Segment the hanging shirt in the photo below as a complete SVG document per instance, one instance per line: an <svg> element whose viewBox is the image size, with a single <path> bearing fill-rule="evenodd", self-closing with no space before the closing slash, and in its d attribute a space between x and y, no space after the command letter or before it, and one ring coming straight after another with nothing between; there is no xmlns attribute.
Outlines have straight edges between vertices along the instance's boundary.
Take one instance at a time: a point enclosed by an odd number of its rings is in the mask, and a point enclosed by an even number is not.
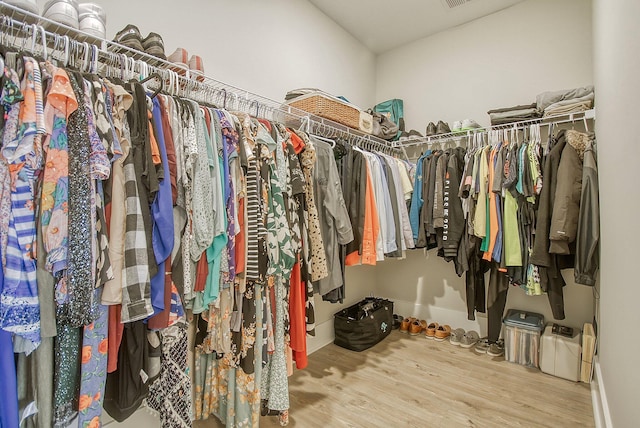
<svg viewBox="0 0 640 428"><path fill-rule="evenodd" d="M25 100L20 104L18 122L10 115L13 125L4 131L5 135L2 154L8 162L11 180L11 210L9 216L5 277L0 303L0 327L15 334L24 340L16 351L29 353L36 349L40 342L40 317L36 273L35 244L36 234L34 197L36 177L42 165L42 137L45 132L40 71L37 63L32 58L24 57L25 70L21 90Z"/></svg>
<svg viewBox="0 0 640 428"><path fill-rule="evenodd" d="M368 161L372 175L376 203L380 224L379 242L377 245L377 260L380 261L384 260L384 254L388 254L397 251L398 248L396 243L395 228L395 224L389 191L380 160L374 154L364 152Z"/></svg>
<svg viewBox="0 0 640 428"><path fill-rule="evenodd" d="M322 202L319 208L319 220L326 251L328 263L330 270L329 276L318 283L319 294L324 295L343 285L343 279L339 257L339 245L344 245L353 240L353 233L343 196L338 171L331 146L321 141L314 141L318 156L314 177L317 185L316 190L316 200Z"/></svg>
<svg viewBox="0 0 640 428"><path fill-rule="evenodd" d="M160 155L163 177L159 184L159 189L151 207L151 211L153 218L153 245L156 262L158 266L158 273L151 280L151 292L152 304L156 313L165 309L164 299L165 293L165 265L172 252L174 244L174 232L171 183L167 153L162 122L162 111L159 99L155 98L153 102L153 112L150 116L149 129L151 134L155 136Z"/></svg>

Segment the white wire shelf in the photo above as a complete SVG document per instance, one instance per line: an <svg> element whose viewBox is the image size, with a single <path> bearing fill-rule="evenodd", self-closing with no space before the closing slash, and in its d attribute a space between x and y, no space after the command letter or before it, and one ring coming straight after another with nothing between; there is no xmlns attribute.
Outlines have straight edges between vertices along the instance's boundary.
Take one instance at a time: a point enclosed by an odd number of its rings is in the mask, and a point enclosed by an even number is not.
<svg viewBox="0 0 640 428"><path fill-rule="evenodd" d="M0 23L3 33L0 42L6 45L12 39L12 43L35 54L49 53L54 59L61 60L64 56L61 49L65 42L79 66L88 68L87 61L94 61L103 71L105 67L115 70L128 71L141 79L155 72L172 83L175 88L164 88L170 93L232 110L244 111L255 116L277 120L291 127L299 127L306 121L310 131L332 138L343 138L352 144L371 149L397 153L393 143L307 112L205 75L195 75L187 68L106 39L98 38L89 34L6 3L0 0Z"/></svg>
<svg viewBox="0 0 640 428"><path fill-rule="evenodd" d="M401 140L394 142L395 147L400 149L415 146L435 144L439 144L450 141L458 142L464 139L469 139L478 133L484 134L491 131L498 130L512 130L510 129L522 130L532 125L538 124L542 126L556 125L566 123L593 120L595 119L595 109L591 109L585 111L537 118L497 125L488 127L436 135L434 136L414 137Z"/></svg>

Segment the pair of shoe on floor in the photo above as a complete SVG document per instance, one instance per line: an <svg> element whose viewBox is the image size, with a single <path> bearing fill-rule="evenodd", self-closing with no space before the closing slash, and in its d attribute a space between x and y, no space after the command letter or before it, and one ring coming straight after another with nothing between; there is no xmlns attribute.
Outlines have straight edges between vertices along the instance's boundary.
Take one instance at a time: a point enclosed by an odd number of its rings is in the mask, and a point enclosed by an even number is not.
<svg viewBox="0 0 640 428"><path fill-rule="evenodd" d="M475 331L471 330L467 332L462 328L458 328L453 330L450 337L450 343L455 346L459 346L463 348L470 348L476 345L480 338L479 334Z"/></svg>
<svg viewBox="0 0 640 428"><path fill-rule="evenodd" d="M470 348L474 347L475 351L480 354L486 354L493 357L499 357L504 355L504 344L502 340L490 344L487 337L481 339L476 331L472 330L468 332L461 328L457 328L451 334L450 343L455 346L459 346L463 348Z"/></svg>
<svg viewBox="0 0 640 428"><path fill-rule="evenodd" d="M409 318L403 318L400 324L400 332L408 334L414 336L419 334L423 332L427 325L425 320L419 320L413 316Z"/></svg>
<svg viewBox="0 0 640 428"><path fill-rule="evenodd" d="M406 318L401 322L400 331L404 333L414 336L422 334L428 339L434 339L437 341L444 341L451 333L451 327L448 325L441 325L433 322L429 324L424 320L420 320L414 317Z"/></svg>
<svg viewBox="0 0 640 428"><path fill-rule="evenodd" d="M492 357L500 357L504 355L504 344L503 340L498 340L497 342L491 343L489 342L488 338L484 337L478 341L475 347L475 351L480 354L486 354Z"/></svg>

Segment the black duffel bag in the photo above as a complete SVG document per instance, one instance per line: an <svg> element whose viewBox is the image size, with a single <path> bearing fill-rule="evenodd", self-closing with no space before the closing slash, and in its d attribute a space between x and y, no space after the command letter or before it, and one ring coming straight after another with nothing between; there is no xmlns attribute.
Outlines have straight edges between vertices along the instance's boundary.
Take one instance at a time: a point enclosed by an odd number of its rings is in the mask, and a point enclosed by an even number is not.
<svg viewBox="0 0 640 428"><path fill-rule="evenodd" d="M372 297L368 297L354 305L342 310L334 315L335 344L341 347L356 351L363 351L373 346L390 334L393 324L393 302L389 300Z"/></svg>

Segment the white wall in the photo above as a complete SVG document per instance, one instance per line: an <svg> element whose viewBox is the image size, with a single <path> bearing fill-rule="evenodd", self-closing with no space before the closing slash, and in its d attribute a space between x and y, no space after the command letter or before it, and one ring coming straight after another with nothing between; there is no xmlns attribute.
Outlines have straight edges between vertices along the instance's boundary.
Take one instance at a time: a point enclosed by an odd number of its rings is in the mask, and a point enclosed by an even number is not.
<svg viewBox="0 0 640 428"><path fill-rule="evenodd" d="M599 336L599 360L602 377L598 381L604 389L613 426L620 428L638 426L640 419L638 400L640 393L640 371L637 366L640 353L640 341L633 339L633 333L640 323L640 317L637 304L640 300L640 290L637 279L638 251L635 244L640 240L640 229L637 224L637 213L640 208L637 187L637 161L640 157L640 147L636 134L628 126L637 122L638 110L637 100L640 95L640 83L638 79L640 68L640 36L637 25L637 18L640 14L640 3L636 0L594 0L594 68L598 102L597 129L601 219L601 286Z"/></svg>
<svg viewBox="0 0 640 428"><path fill-rule="evenodd" d="M529 0L488 16L417 41L383 54L377 58L376 103L391 98L403 98L407 130L413 128L424 134L427 122L442 120L449 122L471 117L483 125L489 125L487 110L494 108L533 103L537 94L544 91L563 89L592 84L591 0Z"/></svg>
<svg viewBox="0 0 640 428"><path fill-rule="evenodd" d="M162 35L168 56L178 47L185 48L191 54L199 54L203 59L206 74L215 79L276 100L283 100L287 90L302 87L317 87L337 95L343 95L354 103L364 106L373 105L375 88L375 59L373 54L358 41L306 0L235 0L231 1L215 0L91 0L103 7L107 14L107 37L111 38L128 24L137 25L144 37L151 31ZM46 0L37 0L41 10Z"/></svg>
<svg viewBox="0 0 640 428"><path fill-rule="evenodd" d="M377 101L393 98L404 98L407 129L415 128L424 133L427 122L442 119L449 122L469 117L488 126L487 109L534 102L537 94L543 91L577 87L593 83L592 68L591 0L529 0L494 14L404 46L381 55L377 58ZM412 315L457 327L486 329L486 319L481 314L476 323L467 321L465 285L464 278L456 277L453 265L445 262L431 251L427 260L422 251L413 251L405 261L391 261L381 264L376 271L381 294L396 300L396 310L405 316ZM594 311L593 288L574 284L572 270L563 274L568 283L564 290L566 319L561 323L576 327L592 320ZM542 313L549 322L553 319L547 296L527 296L520 288L510 287L506 308L518 308Z"/></svg>

